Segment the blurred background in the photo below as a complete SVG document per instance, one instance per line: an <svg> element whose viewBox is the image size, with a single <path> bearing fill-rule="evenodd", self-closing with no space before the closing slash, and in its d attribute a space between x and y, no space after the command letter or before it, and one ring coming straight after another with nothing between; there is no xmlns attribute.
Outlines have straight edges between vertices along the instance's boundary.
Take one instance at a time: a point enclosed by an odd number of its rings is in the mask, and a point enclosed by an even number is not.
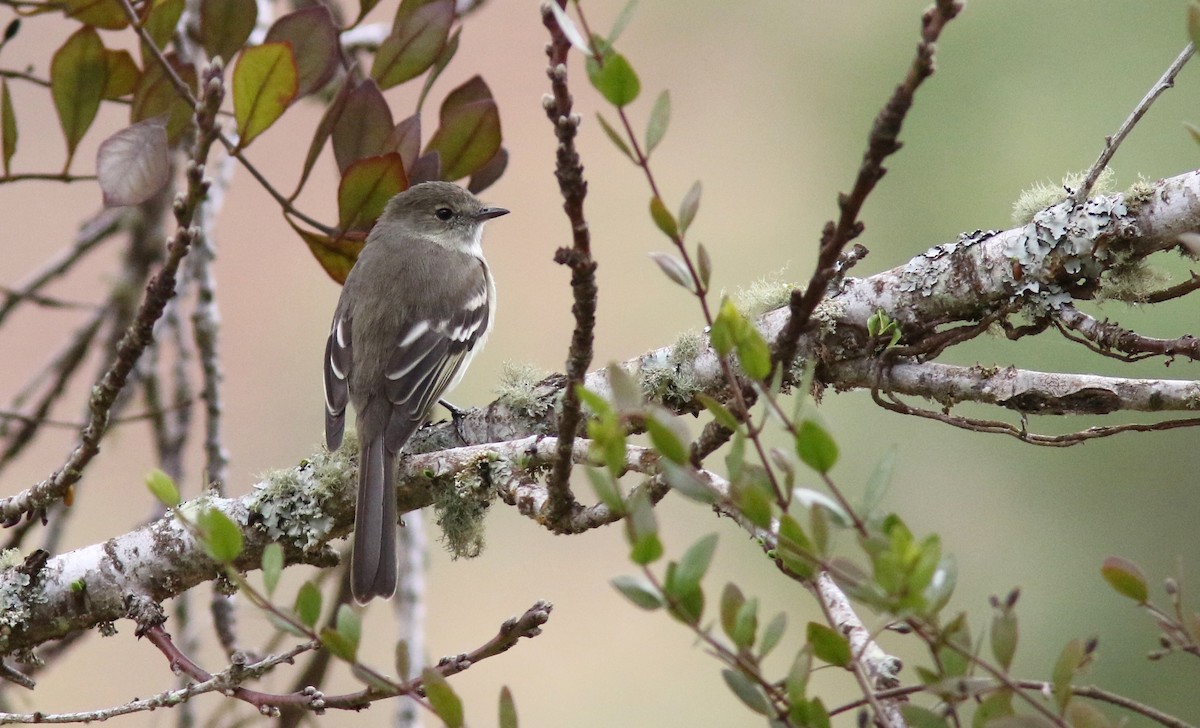
<svg viewBox="0 0 1200 728"><path fill-rule="evenodd" d="M1061 646L1072 637L1099 637L1099 658L1085 679L1193 721L1200 720L1200 663L1177 655L1148 664L1157 636L1149 618L1102 583L1098 567L1110 553L1130 557L1146 570L1162 602L1161 577L1183 573L1185 595L1200 580L1200 449L1196 430L1124 435L1068 449L1044 449L883 412L862 391L826 396L820 410L844 454L833 475L848 492L857 495L886 447L898 446L897 474L886 501L920 536L935 531L958 560L960 585L948 610L969 612L977 638L990 617L987 598L1020 587L1021 642L1013 672L1023 677L1047 678ZM661 0L641 3L618 46L640 74L644 93L629 111L640 129L660 89L672 91L672 125L652 164L672 209L696 178L704 182L704 200L690 236L712 252L716 286L733 292L760 279L807 280L820 230L854 179L871 119L910 64L926 0L731 3ZM870 255L854 272L864 276L896 265L966 230L1010 227L1011 204L1022 189L1089 167L1110 135L1185 44L1185 3L1126 0L978 0L948 27L938 48L938 73L921 88L901 137L905 145L863 212ZM500 504L489 516L487 549L474 561L454 561L431 543L427 599L430 657L469 651L493 636L500 623L543 598L556 606L543 635L452 679L473 726L493 725L499 688L511 687L524 726L760 725L724 687L717 663L669 617L634 609L608 585L609 578L631 570L620 528L557 538ZM501 296L495 332L453 399L469 407L490 401L506 360L560 371L571 331L568 272L551 261L570 234L552 173L555 141L544 113L546 34L531 0L492 0L465 23L461 49L433 91L424 125L429 130L443 94L475 73L483 73L499 104L511 165L485 198L514 212L489 226L486 244ZM259 473L296 463L318 447L322 434L320 358L337 290L250 176L240 169L216 229L232 495L245 493ZM601 269L596 367L669 343L701 321L695 306L645 255L667 247L646 214L649 193L639 172L605 140L593 118L599 101L575 57L571 83L584 124L579 143L590 185L587 213ZM174 686L163 657L122 622L117 637L92 636L30 693L14 693L22 710L61 711L100 708ZM790 630L772 665L781 677L807 621L820 616L802 587L782 583L754 543L702 507L670 497L659 510L668 556L677 556L700 535L717 531L721 541L707 587L712 601L730 578L762 601L764 618L786 609ZM14 284L64 245L101 200L94 184L0 185L1 281ZM153 508L141 479L154 464L145 427L127 425L112 438L78 490L78 517L63 546L85 546L135 527ZM1200 152L1181 122L1200 123L1200 75L1189 66L1132 135L1113 161L1118 188L1200 167ZM1120 365L1047 334L1014 344L991 338L950 354L947 361L1132 376L1198 378L1197 363ZM0 330L0 394L5 402L42 364L80 314L29 309ZM10 81L22 134L13 171L58 171L66 150L46 90ZM301 102L247 152L282 189L292 187L321 108ZM31 19L0 57L0 66L48 75L49 54L75 27L63 20ZM1197 331L1194 301L1140 311L1112 303L1090 310L1159 337ZM57 468L76 435L61 429L4 472L0 494L16 493ZM78 299L100 296L117 265L111 245L83 270L47 292ZM321 220L335 219L336 170L327 151L298 206ZM125 122L125 109L105 108L77 154L75 169L87 172L98 142ZM829 707L856 697L852 679L826 669L814 681ZM363 713L318 717L326 725L387 726L393 709L385 702ZM592 0L585 5L592 27L606 33L624 1ZM905 659L907 683L925 660L910 641L885 635L882 644ZM178 718L169 710L122 719L125 725L166 726ZM403 86L387 94L399 119L411 108L417 90ZM363 659L390 666L388 639L368 640ZM389 608L377 603L367 609L369 628L387 635ZM231 709L225 700L210 694L195 701L202 718ZM1093 421L1032 420L1041 432L1080 429ZM68 421L82 416L85 386L55 415ZM190 451L185 493L197 493L202 458ZM265 619L244 609L242 628L266 635ZM279 594L290 600L304 573L288 571ZM326 692L355 687L343 670ZM285 689L291 674L284 670L264 688ZM1162 268L1186 275L1186 265L1173 257ZM214 670L223 666L214 650L200 656ZM394 5L384 2L372 17L387 18Z"/></svg>

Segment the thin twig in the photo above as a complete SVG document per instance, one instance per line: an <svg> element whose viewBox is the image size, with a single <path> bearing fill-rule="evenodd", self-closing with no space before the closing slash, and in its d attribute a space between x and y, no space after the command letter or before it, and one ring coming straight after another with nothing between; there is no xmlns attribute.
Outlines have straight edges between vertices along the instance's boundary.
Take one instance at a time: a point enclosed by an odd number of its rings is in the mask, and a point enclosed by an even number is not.
<svg viewBox="0 0 1200 728"><path fill-rule="evenodd" d="M567 83L567 56L570 44L547 4L541 6L543 23L550 33L551 41L547 47L552 95L545 98L544 108L554 127L558 142L555 173L564 202L564 209L571 224L573 244L571 248L559 248L555 254L555 262L570 267L575 324L566 364L567 384L564 391L558 428L559 453L548 480L551 497L549 519L552 524L564 523L575 505L569 482L572 466L571 453L574 439L582 421L582 408L577 389L582 383L593 358L594 331L598 292L595 279L596 263L591 254L590 233L583 211L587 188L579 155L573 143L581 120L572 111L573 102ZM561 8L566 0L558 0Z"/></svg>
<svg viewBox="0 0 1200 728"><path fill-rule="evenodd" d="M1080 185L1072 194L1073 205L1078 205L1087 198L1100 175L1107 166L1123 141L1149 109L1152 104L1162 93L1173 87L1175 77L1195 52L1195 46L1190 42L1169 66L1157 82L1145 95L1113 135L1106 137L1104 148Z"/></svg>
<svg viewBox="0 0 1200 728"><path fill-rule="evenodd" d="M934 61L936 44L945 25L961 11L963 3L941 0L923 14L921 38L916 54L905 77L874 121L857 178L850 193L839 196L840 217L836 223L829 221L824 227L819 248L818 261L805 289L793 291L789 304L790 318L774 342L773 360L776 366L788 371L795 356L799 339L816 307L825 296L827 283L837 274L839 258L844 247L861 233L864 228L858 217L864 203L876 184L886 172L882 161L900 149L898 136L917 89L935 70Z"/></svg>

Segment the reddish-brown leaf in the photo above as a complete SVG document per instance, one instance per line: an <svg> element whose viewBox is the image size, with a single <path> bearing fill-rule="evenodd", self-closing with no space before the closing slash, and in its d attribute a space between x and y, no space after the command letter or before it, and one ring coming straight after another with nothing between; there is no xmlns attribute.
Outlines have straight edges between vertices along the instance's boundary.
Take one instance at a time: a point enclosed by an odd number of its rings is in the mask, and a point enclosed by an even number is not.
<svg viewBox="0 0 1200 728"><path fill-rule="evenodd" d="M328 83L335 73L340 51L339 47L338 30L329 9L323 5L314 5L283 16L274 23L267 33L265 42L291 42L298 70L298 98L319 90Z"/></svg>
<svg viewBox="0 0 1200 728"><path fill-rule="evenodd" d="M499 150L502 137L498 109L485 82L478 75L449 93L441 108L440 115L440 125L428 144L427 151L437 151L441 159L442 179L456 180L469 175L483 167Z"/></svg>
<svg viewBox="0 0 1200 728"><path fill-rule="evenodd" d="M406 170L410 169L420 153L420 146L421 126L419 116L414 115L399 122L394 128L389 138L387 149L398 152L401 156Z"/></svg>
<svg viewBox="0 0 1200 728"><path fill-rule="evenodd" d="M339 284L343 284L365 243L366 234L362 233L347 233L337 238L301 229L288 217L288 222L309 248L316 260L331 278Z"/></svg>
<svg viewBox="0 0 1200 728"><path fill-rule="evenodd" d="M439 57L445 45L455 16L453 0L436 0L418 8L398 21L388 38L384 40L375 56L370 74L384 90L416 77L432 66Z"/></svg>
<svg viewBox="0 0 1200 728"><path fill-rule="evenodd" d="M373 80L368 79L362 82L349 93L345 106L333 127L332 142L336 161L340 174L344 172L349 165L362 158L379 155L389 151L386 146L394 125L391 112L378 87Z"/></svg>

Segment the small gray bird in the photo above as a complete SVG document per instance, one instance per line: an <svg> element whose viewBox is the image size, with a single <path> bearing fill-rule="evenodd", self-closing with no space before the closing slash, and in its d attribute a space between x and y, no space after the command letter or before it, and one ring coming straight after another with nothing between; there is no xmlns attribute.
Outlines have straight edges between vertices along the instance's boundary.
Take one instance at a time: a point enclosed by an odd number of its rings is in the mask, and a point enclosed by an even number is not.
<svg viewBox="0 0 1200 728"><path fill-rule="evenodd" d="M424 421L429 409L461 378L473 356L482 348L495 313L495 287L480 246L484 223L509 211L485 205L458 184L426 181L393 197L376 223L346 281L332 320L324 361L326 447L334 451L342 442L347 402L354 404L361 450L351 573L352 592L357 602L364 603L376 596L390 598L397 583L395 465L396 455Z"/></svg>

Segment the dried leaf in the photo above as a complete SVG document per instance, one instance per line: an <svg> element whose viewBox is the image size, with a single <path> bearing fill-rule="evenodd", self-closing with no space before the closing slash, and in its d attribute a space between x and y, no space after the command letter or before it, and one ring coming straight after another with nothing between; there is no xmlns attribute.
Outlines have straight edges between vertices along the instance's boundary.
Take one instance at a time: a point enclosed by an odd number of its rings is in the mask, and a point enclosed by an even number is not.
<svg viewBox="0 0 1200 728"><path fill-rule="evenodd" d="M167 184L170 178L170 164L166 128L166 115L136 123L115 133L100 144L97 154L96 169L105 207L136 205L150 198Z"/></svg>

